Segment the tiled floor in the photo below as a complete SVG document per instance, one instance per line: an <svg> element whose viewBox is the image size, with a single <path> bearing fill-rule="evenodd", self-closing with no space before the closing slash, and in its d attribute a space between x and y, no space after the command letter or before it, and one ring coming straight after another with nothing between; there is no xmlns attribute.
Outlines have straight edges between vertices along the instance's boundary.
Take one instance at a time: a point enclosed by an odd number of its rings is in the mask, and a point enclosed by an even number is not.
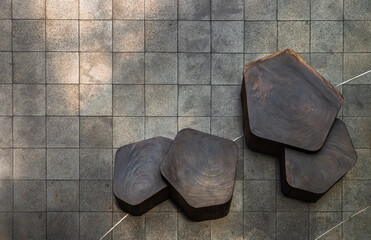
<svg viewBox="0 0 371 240"><path fill-rule="evenodd" d="M242 135L241 105L239 96L243 64L285 48L293 48L334 85L371 69L371 1L363 0L143 0L0 0L0 8L0 239L98 239L124 215L115 205L112 196L112 172L115 149L127 143L160 135L173 138L179 129L190 127L231 139ZM346 123L358 155L358 162L353 170L316 204L310 204L282 197L280 190L276 159L247 150L240 139L240 157L232 207L229 215L223 219L198 223L190 222L169 200L140 217L128 217L106 239L312 239L353 213L371 204L371 73L341 87L345 100L339 115ZM336 229L323 239L371 239L371 215L370 210Z"/></svg>

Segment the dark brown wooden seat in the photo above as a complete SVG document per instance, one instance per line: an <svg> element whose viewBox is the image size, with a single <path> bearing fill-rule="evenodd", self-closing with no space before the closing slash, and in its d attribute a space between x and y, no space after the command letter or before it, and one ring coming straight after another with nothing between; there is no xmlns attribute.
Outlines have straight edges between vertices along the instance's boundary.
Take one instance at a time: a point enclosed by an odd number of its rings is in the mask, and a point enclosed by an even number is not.
<svg viewBox="0 0 371 240"><path fill-rule="evenodd" d="M154 138L126 145L118 149L116 153L115 160L113 186L113 192L120 208L132 215L142 215L153 207L169 198L168 186L162 177L160 171L160 166L163 159L168 151L173 140L162 137L156 137Z"/></svg>
<svg viewBox="0 0 371 240"><path fill-rule="evenodd" d="M184 129L179 132L174 140L166 157L165 157L161 166L161 173L168 182L170 187L170 196L180 207L189 218L196 221L200 221L219 218L227 215L230 207L233 192L236 167L238 155L238 149L236 145L233 141L190 129Z"/></svg>
<svg viewBox="0 0 371 240"><path fill-rule="evenodd" d="M298 199L311 202L315 202L322 196L349 170L353 167L357 159L356 154L354 149L345 124L341 120L336 119L332 127L323 147L318 152L312 153L299 151L286 147L283 153L280 157L281 169L281 184L282 192L287 196Z"/></svg>

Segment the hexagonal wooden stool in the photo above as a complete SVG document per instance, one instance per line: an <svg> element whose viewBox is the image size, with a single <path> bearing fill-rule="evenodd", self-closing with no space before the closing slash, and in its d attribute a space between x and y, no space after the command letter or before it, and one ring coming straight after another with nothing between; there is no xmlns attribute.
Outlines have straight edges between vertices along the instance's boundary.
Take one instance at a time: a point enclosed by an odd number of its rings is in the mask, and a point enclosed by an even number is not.
<svg viewBox="0 0 371 240"><path fill-rule="evenodd" d="M314 153L302 152L286 147L283 153L280 157L281 169L281 184L282 192L287 196L297 199L311 202L315 202L321 197L349 170L356 164L357 157L346 127L342 120L336 119L332 127L325 143L319 151Z"/></svg>
<svg viewBox="0 0 371 240"><path fill-rule="evenodd" d="M113 192L120 208L132 215L142 215L153 207L169 198L168 186L161 176L160 167L162 161L168 151L173 140L162 137L156 137L154 138L126 145L117 150L115 158L113 188Z"/></svg>
<svg viewBox="0 0 371 240"><path fill-rule="evenodd" d="M316 151L320 149L324 143L330 129L343 102L343 96L328 82L291 49L287 49L248 64L244 68L244 79L241 93L242 99L244 123L244 131L247 146L253 150L260 152L278 156L284 146L289 146L309 151Z"/></svg>
<svg viewBox="0 0 371 240"><path fill-rule="evenodd" d="M170 196L180 207L189 218L196 221L200 221L219 218L227 215L229 210L233 193L234 183L238 154L238 149L236 145L233 141L190 129L184 129L179 132L173 142L168 153L161 166L161 173L168 182L170 187Z"/></svg>

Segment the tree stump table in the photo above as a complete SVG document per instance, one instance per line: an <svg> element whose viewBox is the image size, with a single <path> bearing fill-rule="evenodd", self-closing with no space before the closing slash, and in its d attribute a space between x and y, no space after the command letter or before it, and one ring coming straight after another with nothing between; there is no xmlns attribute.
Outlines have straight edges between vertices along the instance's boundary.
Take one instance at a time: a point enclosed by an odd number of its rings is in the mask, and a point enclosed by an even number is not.
<svg viewBox="0 0 371 240"><path fill-rule="evenodd" d="M170 188L170 196L179 206L190 219L197 221L220 218L228 214L233 193L234 183L238 153L238 149L236 145L233 141L190 129L183 129L178 133L161 165L161 173L168 183Z"/></svg>

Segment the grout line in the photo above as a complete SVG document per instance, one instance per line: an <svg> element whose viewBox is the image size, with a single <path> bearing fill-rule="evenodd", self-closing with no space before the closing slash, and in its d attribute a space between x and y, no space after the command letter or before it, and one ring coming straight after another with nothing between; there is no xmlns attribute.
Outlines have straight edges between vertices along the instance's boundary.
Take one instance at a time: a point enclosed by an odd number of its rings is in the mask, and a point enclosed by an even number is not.
<svg viewBox="0 0 371 240"><path fill-rule="evenodd" d="M114 119L113 115L114 111L114 94L113 75L114 75L113 71L114 55L113 51L114 47L114 31L113 24L114 26L113 13L113 0L111 0L111 17L112 15L111 24L111 85L111 125L112 123L111 132L111 136L112 142L111 149L112 147L111 154L112 152L111 159L111 169L110 167L111 173L111 191L113 194L113 176L114 156L114 139L113 135L114 131ZM111 224L109 225L112 225L114 220L113 216L114 204L114 196L113 198L111 194ZM113 232L112 230L111 239L113 239Z"/></svg>
<svg viewBox="0 0 371 240"><path fill-rule="evenodd" d="M80 157L81 137L81 116L80 118L81 112L81 108L80 103L81 105L80 98L80 81L81 83L80 76L81 57L80 46L81 42L80 41L80 1L78 1L78 111L79 131L79 139L78 158L78 162L79 160L78 167L78 178L79 186L78 184L79 197L78 210L79 208L78 218L79 216L78 223L79 223L78 230L78 239L80 239L80 231L81 233L80 226L80 220L81 200L81 181L80 174L81 168Z"/></svg>
<svg viewBox="0 0 371 240"><path fill-rule="evenodd" d="M11 55L12 77L11 81L12 85L12 145L11 149L12 169L12 197L13 195L12 204L12 234L12 240L14 237L14 229L15 231L14 223L15 219L14 218L14 212L15 206L14 201L15 197L14 188L15 183L14 180L14 98L14 89L13 91L14 84L13 86L14 78L14 60L13 53L14 49L13 42L13 1L11 1L11 8L10 6L11 14Z"/></svg>
<svg viewBox="0 0 371 240"><path fill-rule="evenodd" d="M47 172L47 142L48 138L47 131L47 82L46 75L47 69L46 71L47 65L47 27L46 22L47 24L46 17L46 0L44 3L44 92L45 102L44 100L45 106L45 114L44 118L45 124L45 143L44 147L45 151L45 228L46 240L48 237L48 220L47 216L48 210L48 203L47 199L48 189L48 184L47 177L48 179Z"/></svg>

